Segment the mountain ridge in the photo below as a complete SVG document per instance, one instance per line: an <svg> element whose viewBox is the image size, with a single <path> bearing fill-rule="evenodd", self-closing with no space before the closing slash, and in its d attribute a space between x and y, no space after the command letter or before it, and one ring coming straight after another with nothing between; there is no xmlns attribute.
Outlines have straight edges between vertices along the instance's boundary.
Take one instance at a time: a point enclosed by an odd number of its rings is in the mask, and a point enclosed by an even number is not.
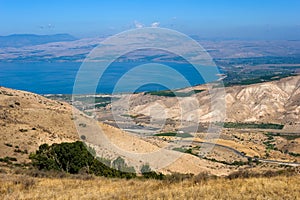
<svg viewBox="0 0 300 200"><path fill-rule="evenodd" d="M226 117L225 121L230 122L243 122L278 123L282 123L286 125L293 125L298 128L300 128L300 121L299 117L300 111L300 76L292 76L276 81L267 82L249 85L225 87L224 90L225 92L224 103L226 103ZM150 108L159 102L164 108L166 113L170 113L168 118L175 119L179 119L180 117L178 112L174 112L178 109L180 101L185 101L185 98L161 97L149 94L142 95L138 94L131 97L132 100L130 114L133 115L143 115L148 116ZM200 118L200 122L210 122L211 118L210 117L206 118L205 116L210 116L212 111L209 108L211 99L209 98L210 94L211 86L207 85L203 85L181 90L187 92L194 90L205 90L194 95L200 106L196 109Z"/></svg>
<svg viewBox="0 0 300 200"><path fill-rule="evenodd" d="M64 33L62 34L45 35L27 34L13 34L5 36L0 36L0 46L1 48L10 47L21 47L32 46L50 43L55 42L59 42L74 41L78 39L69 34Z"/></svg>

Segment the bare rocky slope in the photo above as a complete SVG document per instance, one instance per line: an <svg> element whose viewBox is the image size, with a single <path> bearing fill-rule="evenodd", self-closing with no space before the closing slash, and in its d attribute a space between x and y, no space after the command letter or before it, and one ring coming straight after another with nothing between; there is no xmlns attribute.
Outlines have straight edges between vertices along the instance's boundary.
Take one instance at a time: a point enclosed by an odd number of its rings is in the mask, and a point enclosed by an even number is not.
<svg viewBox="0 0 300 200"><path fill-rule="evenodd" d="M284 130L295 131L300 130L300 122L299 118L300 106L300 76L293 76L276 81L250 85L244 86L235 86L225 88L225 92L224 103L226 107L226 114L225 121L232 122L247 122L270 123L276 123L285 125ZM164 115L168 118L176 120L179 120L181 116L180 107L187 101L191 100L188 98L160 97L161 96L145 95L138 94L131 97L130 114L133 115L141 115L150 116L150 114L154 108L163 108ZM195 94L193 99L198 101L198 105L195 110L189 111L193 113L197 112L200 122L208 122L213 120L211 116L213 111L210 106L211 105L210 92L207 90L203 92ZM192 89L196 90L205 88L205 86L200 86L192 88ZM152 113L151 117L156 117ZM162 116L161 112L158 116Z"/></svg>

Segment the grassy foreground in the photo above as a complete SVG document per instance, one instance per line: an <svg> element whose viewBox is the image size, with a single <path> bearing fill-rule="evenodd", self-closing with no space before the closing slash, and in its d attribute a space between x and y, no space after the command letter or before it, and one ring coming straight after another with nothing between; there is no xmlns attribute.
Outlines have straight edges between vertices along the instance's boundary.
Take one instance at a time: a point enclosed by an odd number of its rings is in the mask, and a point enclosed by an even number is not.
<svg viewBox="0 0 300 200"><path fill-rule="evenodd" d="M32 178L28 176L20 175L7 175L2 174L0 181L0 199L300 199L300 176L280 176L269 178L250 178L246 179L240 178L230 180L225 178L211 179L205 181L187 180L180 182L172 183L168 183L164 181L154 180L140 180L134 179L130 180L120 179L109 179L100 177L96 177L89 180L66 178Z"/></svg>

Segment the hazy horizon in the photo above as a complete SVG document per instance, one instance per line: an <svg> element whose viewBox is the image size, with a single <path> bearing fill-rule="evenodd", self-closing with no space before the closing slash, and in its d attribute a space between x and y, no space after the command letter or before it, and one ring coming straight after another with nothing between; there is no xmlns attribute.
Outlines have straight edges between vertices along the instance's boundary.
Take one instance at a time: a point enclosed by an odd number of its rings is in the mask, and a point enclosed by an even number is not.
<svg viewBox="0 0 300 200"><path fill-rule="evenodd" d="M130 29L144 27L160 27L173 29L184 33L188 35L196 35L202 38L221 39L273 39L296 40L300 39L300 19L299 14L300 2L295 0L288 1L278 0L266 0L262 1L254 0L239 1L235 0L230 2L221 0L207 1L201 1L191 0L187 2L178 0L160 2L156 0L152 1L121 1L117 0L109 1L77 1L75 2L67 0L63 1L51 0L39 1L29 0L25 1L17 0L9 0L11 1L0 0L0 35L23 34L34 34L43 35L63 33L67 33L79 38L103 36L112 35Z"/></svg>

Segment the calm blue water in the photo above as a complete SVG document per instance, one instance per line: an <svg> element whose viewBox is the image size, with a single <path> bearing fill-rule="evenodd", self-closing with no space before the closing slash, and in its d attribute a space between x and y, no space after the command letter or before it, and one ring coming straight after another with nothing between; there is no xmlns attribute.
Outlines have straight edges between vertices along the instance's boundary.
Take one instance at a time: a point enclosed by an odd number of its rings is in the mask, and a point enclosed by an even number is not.
<svg viewBox="0 0 300 200"><path fill-rule="evenodd" d="M29 91L40 94L71 94L76 74L80 66L80 63L0 63L0 85L6 87L23 90Z"/></svg>
<svg viewBox="0 0 300 200"><path fill-rule="evenodd" d="M0 85L6 87L16 89L29 91L40 94L72 94L75 79L81 63L48 63L44 62L42 63L0 63ZM101 78L97 88L97 93L112 93L114 86L121 77L125 73L138 64L136 63L114 63L106 70L105 75ZM195 85L204 83L201 75L197 74L193 68L187 64L173 64L169 64L187 79L191 85ZM149 91L165 89L165 87L154 83L144 85L139 88L138 91ZM84 93L93 93L93 91L86 90ZM138 80L142 80L144 78L140 76ZM126 92L126 88L124 84L124 91L121 92ZM217 78L212 76L211 80ZM170 79L170 82L177 82ZM174 89L173 87L168 89Z"/></svg>

